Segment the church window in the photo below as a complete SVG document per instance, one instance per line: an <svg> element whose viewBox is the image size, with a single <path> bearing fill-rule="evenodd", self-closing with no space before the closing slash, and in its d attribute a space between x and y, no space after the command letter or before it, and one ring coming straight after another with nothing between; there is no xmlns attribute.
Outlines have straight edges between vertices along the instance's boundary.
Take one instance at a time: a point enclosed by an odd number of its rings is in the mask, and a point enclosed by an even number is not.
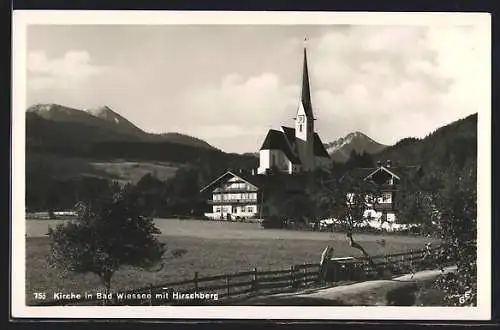
<svg viewBox="0 0 500 330"><path fill-rule="evenodd" d="M303 125L301 123L299 126L299 132L302 132L302 129Z"/></svg>

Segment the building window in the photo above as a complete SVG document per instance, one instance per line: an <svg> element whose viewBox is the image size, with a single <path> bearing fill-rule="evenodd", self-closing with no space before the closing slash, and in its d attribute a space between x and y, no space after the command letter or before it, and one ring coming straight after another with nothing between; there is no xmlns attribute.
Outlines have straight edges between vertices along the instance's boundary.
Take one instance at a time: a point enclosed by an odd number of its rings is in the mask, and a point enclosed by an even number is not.
<svg viewBox="0 0 500 330"><path fill-rule="evenodd" d="M299 132L302 132L303 125L301 124L299 124Z"/></svg>

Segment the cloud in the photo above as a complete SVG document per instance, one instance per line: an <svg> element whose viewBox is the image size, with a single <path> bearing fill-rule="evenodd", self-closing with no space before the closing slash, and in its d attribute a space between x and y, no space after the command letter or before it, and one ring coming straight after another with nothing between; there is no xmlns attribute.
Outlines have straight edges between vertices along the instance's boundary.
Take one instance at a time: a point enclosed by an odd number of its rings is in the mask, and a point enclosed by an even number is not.
<svg viewBox="0 0 500 330"><path fill-rule="evenodd" d="M424 136L439 126L449 123L476 111L474 104L479 101L480 94L473 95L469 92L481 77L471 64L483 60L484 44L480 44L480 32L468 27L386 27L353 26L325 33L308 44L310 75L318 132L327 141L359 129L383 143L391 144L407 136ZM201 87L186 94L184 105L195 118L192 123L203 122L206 127L209 123L231 125L234 136L238 135L236 127L240 127L242 133L249 134L249 130L263 138L263 131L272 126L276 128L283 124L290 124L300 97L298 85L282 82L277 73L267 72L245 78L235 74L227 75L218 85ZM219 137L221 132L204 130L204 138ZM228 140L227 145L237 146ZM283 42L293 44L289 40Z"/></svg>
<svg viewBox="0 0 500 330"><path fill-rule="evenodd" d="M58 57L48 56L50 50L30 52L28 58L28 103L53 102L84 108L107 104L143 129L154 132L177 131L202 138L226 151L256 152L269 129L292 124L300 99L299 82L301 75L302 36L296 36L294 28L274 34L270 27L264 30L256 28L246 36L245 47L233 47L229 42L214 49L212 36L187 36L174 51L163 48L163 43L127 35L127 44L113 43L119 34L114 32L112 41L101 42L114 47L112 52L101 45L91 48L82 37L80 49L96 49L92 52L74 49L74 44L69 45L67 52ZM308 44L308 55L314 112L318 119L315 123L320 136L327 142L354 131L361 131L382 143L391 144L407 136L422 137L438 127L478 111L485 99L482 90L487 90L490 59L489 41L484 38L484 31L472 26L332 26L313 27ZM236 26L230 30L234 37L242 38ZM273 47L261 42L269 36ZM96 64L97 59L113 65Z"/></svg>
<svg viewBox="0 0 500 330"><path fill-rule="evenodd" d="M240 126L240 131L254 130L253 128L264 129L269 125L281 123L286 115L291 115L298 104L298 90L296 86L284 86L277 74L266 72L259 75L245 78L237 74L230 74L224 77L219 84L210 86L201 86L186 92L183 97L182 106L192 119L194 123L203 124ZM213 134L219 134L214 128Z"/></svg>
<svg viewBox="0 0 500 330"><path fill-rule="evenodd" d="M28 61L27 65L28 73L28 88L35 90L50 89L70 89L75 87L98 75L102 74L106 71L106 67L93 64L90 57L89 53L85 51L76 50L72 50L66 52L62 57L56 58L49 58L45 51L33 51L28 54Z"/></svg>
<svg viewBox="0 0 500 330"><path fill-rule="evenodd" d="M97 64L93 60L89 52L82 50L69 50L59 57L51 57L43 50L29 52L27 62L27 87L28 91L27 98L28 105L39 103L56 103L80 109L93 108L104 105L114 105L119 104L118 111L123 110L123 105L131 104L127 92L130 96L135 87L131 85L132 78L131 74L114 66Z"/></svg>

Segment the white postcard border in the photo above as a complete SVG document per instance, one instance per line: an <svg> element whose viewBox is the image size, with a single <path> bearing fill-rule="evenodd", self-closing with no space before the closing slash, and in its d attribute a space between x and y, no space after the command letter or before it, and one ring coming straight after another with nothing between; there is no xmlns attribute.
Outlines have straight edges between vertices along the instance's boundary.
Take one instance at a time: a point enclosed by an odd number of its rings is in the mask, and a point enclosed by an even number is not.
<svg viewBox="0 0 500 330"><path fill-rule="evenodd" d="M489 320L491 311L491 85L491 16L486 13L429 13L309 12L248 12L112 11L26 11L14 11L12 29L13 33L12 134L12 241L12 294L11 299L12 317L49 318L110 318L145 319L156 318L179 319L260 319L379 320ZM199 307L172 306L144 307L83 307L78 306L50 307L31 307L25 305L25 133L26 85L26 31L29 24L46 24L61 25L78 24L99 25L114 24L137 25L235 24L274 25L323 25L338 24L363 25L474 25L484 29L483 35L488 55L482 63L470 63L484 73L484 81L477 82L477 89L470 92L483 94L484 104L477 104L478 120L478 220L478 307L312 307L308 306L286 307L231 306Z"/></svg>

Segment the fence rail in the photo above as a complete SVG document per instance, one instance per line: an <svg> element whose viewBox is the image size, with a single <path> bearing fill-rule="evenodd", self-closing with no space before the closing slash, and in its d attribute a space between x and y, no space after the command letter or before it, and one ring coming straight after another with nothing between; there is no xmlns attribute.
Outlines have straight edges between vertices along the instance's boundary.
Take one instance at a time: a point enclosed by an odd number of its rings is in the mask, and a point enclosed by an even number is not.
<svg viewBox="0 0 500 330"><path fill-rule="evenodd" d="M36 306L89 305L97 305L101 304L114 305L152 305L201 304L214 302L214 298L210 300L196 297L188 302L175 299L176 295L200 293L217 295L217 301L229 298L240 297L247 294L256 294L285 289L294 290L320 282L320 264L308 263L293 265L286 269L262 270L255 268L250 271L202 277L196 271L191 279L166 283L159 285L152 285L122 293L125 295L130 293L147 295L147 299L121 299L117 294L113 294L113 299L109 300L86 299L77 301L73 300L57 300L37 302ZM344 274L353 273L351 278L344 278L336 273L335 282L346 280L364 280L380 276L380 269L390 269L392 275L398 275L436 266L436 253L441 247L426 250L411 250L407 252L372 256L371 259L375 267L367 259L357 258L350 262L344 261L337 263L345 268Z"/></svg>

